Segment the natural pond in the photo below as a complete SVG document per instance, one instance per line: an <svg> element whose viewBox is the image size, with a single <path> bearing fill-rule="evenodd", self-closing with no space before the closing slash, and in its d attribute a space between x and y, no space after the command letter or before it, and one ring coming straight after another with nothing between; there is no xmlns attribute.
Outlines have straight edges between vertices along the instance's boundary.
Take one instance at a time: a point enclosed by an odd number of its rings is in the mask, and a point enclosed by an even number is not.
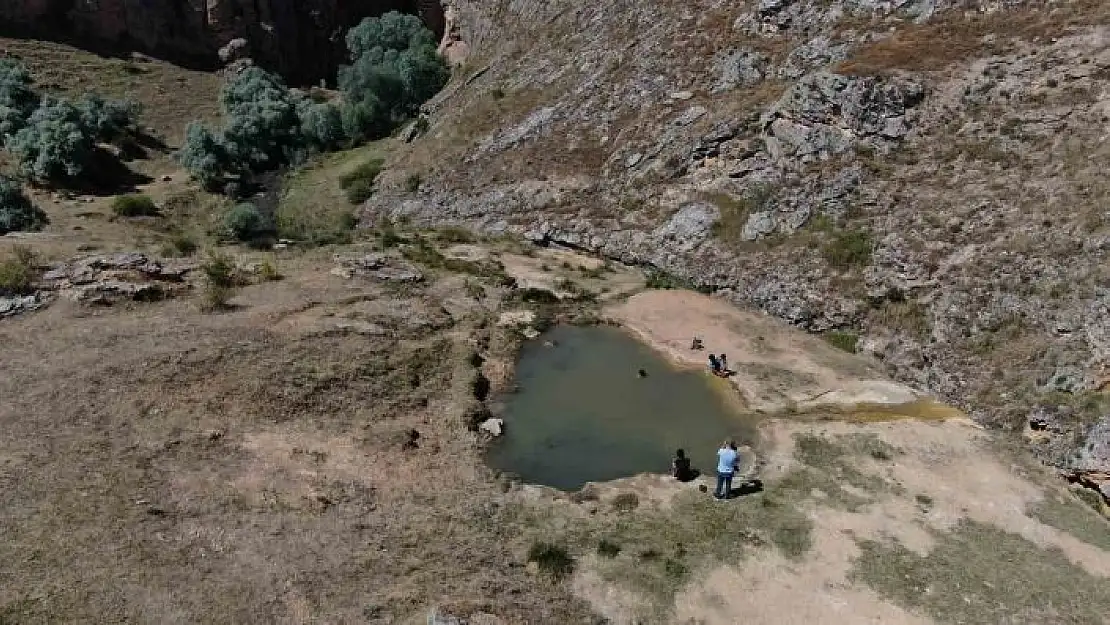
<svg viewBox="0 0 1110 625"><path fill-rule="evenodd" d="M493 468L518 475L523 481L573 491L592 481L604 481L648 472L667 473L675 449L684 448L697 469L712 474L715 469L716 451L723 439L732 437L742 444L752 444L755 433L754 422L728 406L727 399L732 387L699 371L679 370L646 345L616 328L559 326L524 345L516 369L517 391L504 397L505 435L489 450L487 460ZM647 377L637 375L642 368Z"/></svg>

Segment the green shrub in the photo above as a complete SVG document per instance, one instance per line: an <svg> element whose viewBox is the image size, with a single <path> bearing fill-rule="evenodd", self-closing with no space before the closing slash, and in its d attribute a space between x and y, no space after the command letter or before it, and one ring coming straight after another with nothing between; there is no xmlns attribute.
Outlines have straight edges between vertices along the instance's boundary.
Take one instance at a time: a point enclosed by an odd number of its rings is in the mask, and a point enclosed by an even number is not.
<svg viewBox="0 0 1110 625"><path fill-rule="evenodd" d="M856 333L848 331L828 331L822 337L831 345L849 353L856 353L857 351L859 337Z"/></svg>
<svg viewBox="0 0 1110 625"><path fill-rule="evenodd" d="M47 223L46 215L41 209L34 205L24 193L20 184L15 179L0 175L0 236L14 231L30 231L37 230Z"/></svg>
<svg viewBox="0 0 1110 625"><path fill-rule="evenodd" d="M574 571L575 561L564 546L543 542L536 542L530 548L528 554L528 562L535 563L541 572L556 580L562 579L568 576Z"/></svg>
<svg viewBox="0 0 1110 625"><path fill-rule="evenodd" d="M598 555L607 558L613 558L620 554L621 548L618 544L606 539L602 539L598 541L597 550Z"/></svg>
<svg viewBox="0 0 1110 625"><path fill-rule="evenodd" d="M304 138L305 142L316 150L329 151L342 147L347 141L347 135L345 131L342 112L338 106L330 103L315 103L307 99L302 99L298 104L298 113L300 121L300 132Z"/></svg>
<svg viewBox="0 0 1110 625"><path fill-rule="evenodd" d="M221 138L198 122L194 122L187 125L185 139L182 147L176 154L177 161L199 182L207 189L214 190L218 188L228 174L233 172L235 168L230 154Z"/></svg>
<svg viewBox="0 0 1110 625"><path fill-rule="evenodd" d="M228 301L233 294L237 284L235 266L230 258L223 254L213 253L201 267L205 281L205 309L210 310L219 310L228 308Z"/></svg>
<svg viewBox="0 0 1110 625"><path fill-rule="evenodd" d="M379 158L372 158L362 163L352 170L339 177L340 188L345 191L348 201L354 204L361 204L370 198L374 194L376 178L380 175L384 161Z"/></svg>
<svg viewBox="0 0 1110 625"><path fill-rule="evenodd" d="M34 266L35 261L33 253L26 247L17 246L13 250L10 257L0 262L0 295L23 295L33 292Z"/></svg>
<svg viewBox="0 0 1110 625"><path fill-rule="evenodd" d="M823 251L825 259L833 266L839 268L847 268L866 265L870 262L873 247L873 243L870 233L860 230L855 230L836 233L831 241L826 244Z"/></svg>
<svg viewBox="0 0 1110 625"><path fill-rule="evenodd" d="M32 81L29 73L23 65L11 59L0 59L0 141L4 140L19 131L26 125L26 121L39 104L39 97L32 88Z"/></svg>
<svg viewBox="0 0 1110 625"><path fill-rule="evenodd" d="M261 262L258 268L259 277L265 281L276 281L281 280L285 277L280 272L275 262L272 258L267 258Z"/></svg>
<svg viewBox="0 0 1110 625"><path fill-rule="evenodd" d="M639 497L634 493L621 493L612 499L612 505L614 509L623 512L628 512L636 509L639 505Z"/></svg>
<svg viewBox="0 0 1110 625"><path fill-rule="evenodd" d="M416 193L420 188L423 181L422 176L418 173L412 173L407 176L405 180L405 190L410 193Z"/></svg>
<svg viewBox="0 0 1110 625"><path fill-rule="evenodd" d="M111 206L114 213L118 216L124 217L155 216L159 214L158 208L149 196L142 194L128 194L115 197L112 202Z"/></svg>
<svg viewBox="0 0 1110 625"><path fill-rule="evenodd" d="M142 107L134 101L106 100L96 94L87 94L77 101L76 107L81 117L83 127L95 138L102 141L110 141L122 135L134 132L137 128L137 120Z"/></svg>
<svg viewBox="0 0 1110 625"><path fill-rule="evenodd" d="M163 256L189 257L194 255L199 248L199 245L191 235L183 233L179 233L174 235L163 250Z"/></svg>
<svg viewBox="0 0 1110 625"><path fill-rule="evenodd" d="M239 203L227 212L224 218L224 226L229 235L240 241L253 241L273 231L268 221L252 203Z"/></svg>

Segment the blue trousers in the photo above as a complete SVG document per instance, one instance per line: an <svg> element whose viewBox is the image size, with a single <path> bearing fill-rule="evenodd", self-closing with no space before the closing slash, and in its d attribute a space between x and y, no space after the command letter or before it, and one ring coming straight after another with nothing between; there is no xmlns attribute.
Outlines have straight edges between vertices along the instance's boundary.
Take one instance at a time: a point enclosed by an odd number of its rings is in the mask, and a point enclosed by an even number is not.
<svg viewBox="0 0 1110 625"><path fill-rule="evenodd" d="M717 483L714 495L719 498L724 498L730 496L734 472L717 472Z"/></svg>

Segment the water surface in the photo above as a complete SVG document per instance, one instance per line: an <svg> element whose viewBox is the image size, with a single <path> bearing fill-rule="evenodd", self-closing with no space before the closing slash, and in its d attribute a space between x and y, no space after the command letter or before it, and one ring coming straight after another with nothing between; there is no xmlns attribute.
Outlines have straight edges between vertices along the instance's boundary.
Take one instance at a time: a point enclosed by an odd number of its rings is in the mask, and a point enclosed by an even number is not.
<svg viewBox="0 0 1110 625"><path fill-rule="evenodd" d="M753 424L726 405L726 393L735 392L730 386L700 371L676 370L662 356L617 328L559 326L523 346L516 371L517 392L504 397L505 434L487 453L491 467L519 475L523 480L571 491L590 481L603 481L647 472L668 473L674 450L684 448L698 470L713 474L717 449L724 438L731 437L742 443L751 443L755 432ZM647 371L647 378L637 377L639 368Z"/></svg>

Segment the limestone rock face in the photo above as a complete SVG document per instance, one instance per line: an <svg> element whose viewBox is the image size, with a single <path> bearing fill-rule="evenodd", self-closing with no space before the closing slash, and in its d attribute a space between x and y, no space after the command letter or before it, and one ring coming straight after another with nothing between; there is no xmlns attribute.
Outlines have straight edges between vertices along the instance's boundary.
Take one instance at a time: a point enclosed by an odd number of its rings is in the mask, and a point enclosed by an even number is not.
<svg viewBox="0 0 1110 625"><path fill-rule="evenodd" d="M446 32L446 18L439 0L166 0L155 2L144 0L7 0L0 4L0 30L9 35L74 40L96 46L142 52L184 64L213 69L219 63L219 50L234 40L244 39L257 63L280 72L291 82L310 83L333 74L336 67L345 60L343 31L366 17L394 10L420 15L439 37Z"/></svg>

